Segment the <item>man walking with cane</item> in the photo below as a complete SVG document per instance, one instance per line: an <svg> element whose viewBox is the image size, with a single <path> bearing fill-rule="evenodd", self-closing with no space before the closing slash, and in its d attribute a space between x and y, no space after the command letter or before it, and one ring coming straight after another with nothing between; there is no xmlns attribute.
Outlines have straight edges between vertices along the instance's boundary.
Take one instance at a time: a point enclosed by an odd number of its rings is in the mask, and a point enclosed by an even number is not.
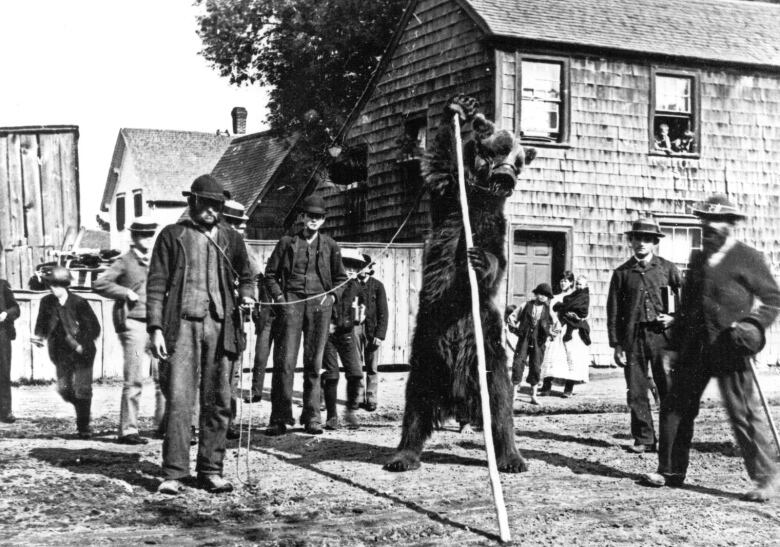
<svg viewBox="0 0 780 547"><path fill-rule="evenodd" d="M765 333L780 312L780 290L762 254L732 237L735 223L746 218L726 196L715 195L694 213L702 219L702 251L692 252L679 317L673 328L672 343L674 361L671 390L661 406L658 472L643 476L643 482L650 486L682 486L686 476L695 419L698 413L701 397L711 377L717 378L724 403L749 476L757 487L745 494L743 500L764 502L770 499L780 491L780 476L766 418L761 409L754 372L749 361L765 345Z"/></svg>

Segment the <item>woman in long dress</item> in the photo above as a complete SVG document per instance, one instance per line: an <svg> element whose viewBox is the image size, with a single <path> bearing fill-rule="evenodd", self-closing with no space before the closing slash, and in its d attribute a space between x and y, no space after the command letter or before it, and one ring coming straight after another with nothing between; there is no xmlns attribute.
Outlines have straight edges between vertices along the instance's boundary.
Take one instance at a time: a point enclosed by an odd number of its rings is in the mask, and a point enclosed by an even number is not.
<svg viewBox="0 0 780 547"><path fill-rule="evenodd" d="M564 382L563 398L573 396L574 385L587 382L591 358L589 348L589 328L587 324L587 303L590 298L585 298L585 305L583 310L581 296L588 293L586 276L578 276L575 284L574 274L567 270L560 281L561 293L554 297L551 302L553 325L552 331L553 337L548 343L542 365L542 374L543 382L540 396L551 396L553 381ZM564 303L566 296L568 304L574 299L581 304L576 311L566 311L567 307ZM578 294L573 294L576 287Z"/></svg>

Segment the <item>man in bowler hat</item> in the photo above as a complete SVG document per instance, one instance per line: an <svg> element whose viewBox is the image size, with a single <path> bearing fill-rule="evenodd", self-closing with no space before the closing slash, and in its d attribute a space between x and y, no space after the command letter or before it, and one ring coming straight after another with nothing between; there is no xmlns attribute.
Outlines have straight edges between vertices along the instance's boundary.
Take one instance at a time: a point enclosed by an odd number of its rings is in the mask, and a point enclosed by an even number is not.
<svg viewBox="0 0 780 547"><path fill-rule="evenodd" d="M182 489L182 480L189 476L190 420L196 391L200 387L200 437L198 445L197 470L199 486L210 492L228 492L233 486L222 477L227 428L230 420L231 382L234 363L244 349L245 341L238 307L252 305L254 291L250 266L243 237L220 218L226 195L220 183L210 175L202 175L192 183L190 191L182 192L188 199L188 217L161 229L153 249L147 284L147 326L154 354L160 359L160 381L168 403L163 451L163 481L158 488L160 493L175 494Z"/></svg>
<svg viewBox="0 0 780 547"><path fill-rule="evenodd" d="M150 364L156 367L157 363L152 363L152 358L146 324L146 282L152 244L158 226L156 222L149 218L139 217L129 227L132 242L130 250L116 259L109 268L98 277L93 284L93 289L102 296L114 299L113 322L123 349L123 371L124 381L120 406L120 417L118 443L137 445L148 443L147 439L139 435L138 420L139 406L144 376L150 369ZM156 419L161 421L164 414L164 399L160 393L156 403Z"/></svg>
<svg viewBox="0 0 780 547"><path fill-rule="evenodd" d="M714 195L694 213L702 219L702 251L693 251L683 291L680 311L672 330L671 358L673 362L671 390L661 405L658 472L643 476L644 483L651 486L681 486L686 478L694 421L698 413L701 397L711 377L717 378L723 400L749 476L755 483L755 488L744 495L744 500L762 502L771 499L780 491L780 475L766 417L762 411L755 383L754 372L748 361L765 345L765 333L780 312L780 290L763 255L758 251L734 239L733 234L735 224L746 217L725 195Z"/></svg>
<svg viewBox="0 0 780 547"><path fill-rule="evenodd" d="M303 407L300 422L308 434L322 434L320 406L321 394L320 376L325 346L327 340L333 303L340 297L347 279L339 247L333 239L319 231L325 221L326 212L324 201L321 197L313 195L305 198L300 205L299 219L304 227L293 236L283 236L277 244L266 265L264 282L277 310L278 329L274 343L274 358L271 394L272 409L266 434L270 436L284 435L288 426L295 423L292 414L292 396L293 378L302 334L304 346L303 366L304 370Z"/></svg>
<svg viewBox="0 0 780 547"><path fill-rule="evenodd" d="M627 401L631 415L631 431L634 441L628 451L639 453L654 451L656 447L656 438L648 394L651 385L647 375L649 368L661 399L666 395L668 386L668 372L664 368L663 351L667 348L668 330L674 319L664 304L664 292L678 295L681 282L680 272L673 263L655 254L655 247L664 236L654 219L644 218L634 222L631 229L626 233L634 255L613 272L607 300L607 324L610 347L614 348L614 359L617 365L623 367L627 386Z"/></svg>

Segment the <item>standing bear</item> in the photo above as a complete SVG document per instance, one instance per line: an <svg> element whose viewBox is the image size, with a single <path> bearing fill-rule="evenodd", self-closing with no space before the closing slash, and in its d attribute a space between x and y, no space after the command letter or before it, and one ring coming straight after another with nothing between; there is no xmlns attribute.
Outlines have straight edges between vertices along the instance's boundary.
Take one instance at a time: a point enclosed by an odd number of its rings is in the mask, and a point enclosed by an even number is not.
<svg viewBox="0 0 780 547"><path fill-rule="evenodd" d="M397 452L384 467L392 471L404 471L419 468L422 448L438 420L456 416L462 422L481 423L481 417L475 337L471 306L467 259L477 273L495 451L499 470L507 472L524 472L528 467L515 446L512 407L512 388L506 365L506 356L502 343L502 316L493 302L504 275L506 265L505 246L506 222L503 212L506 199L512 194L519 171L537 155L534 149L524 150L516 136L505 130L496 130L495 125L478 112L476 99L459 95L446 104L443 122L423 161L422 172L426 189L430 192L432 225L424 262L423 280L410 360L411 369L406 386L406 403L401 440ZM452 119L457 113L462 123L471 122L471 137L464 146L464 164L474 248L466 248L460 205Z"/></svg>

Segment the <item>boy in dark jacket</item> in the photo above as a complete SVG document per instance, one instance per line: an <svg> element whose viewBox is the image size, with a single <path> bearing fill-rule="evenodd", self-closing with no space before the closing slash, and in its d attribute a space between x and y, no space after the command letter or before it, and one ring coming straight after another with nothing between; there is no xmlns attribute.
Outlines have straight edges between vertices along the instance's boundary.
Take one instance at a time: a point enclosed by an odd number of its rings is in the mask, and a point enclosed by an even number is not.
<svg viewBox="0 0 780 547"><path fill-rule="evenodd" d="M330 332L326 343L323 359L322 389L327 413L325 429L337 429L339 425L336 409L337 401L337 387L339 379L339 356L344 368L347 381L347 411L345 415L345 421L348 427L357 427L358 422L354 413L359 407L359 397L363 387L363 374L355 335L353 328L359 320L360 307L359 298L361 291L360 283L356 278L358 272L363 266L363 256L353 249L343 249L341 255L345 270L350 280L345 286L341 298L332 308Z"/></svg>
<svg viewBox="0 0 780 547"><path fill-rule="evenodd" d="M47 280L51 293L41 300L32 342L39 346L43 346L43 339L47 340L49 356L56 368L58 391L64 400L75 406L78 437L86 440L91 437L90 416L92 389L93 364L96 351L95 340L100 334L101 328L97 318L86 300L68 290L71 278L69 269L58 265L51 272Z"/></svg>
<svg viewBox="0 0 780 547"><path fill-rule="evenodd" d="M378 402L378 377L379 349L386 336L388 326L389 316L386 293L383 283L373 276L373 270L366 269L372 262L370 257L364 253L363 258L362 270L358 274L358 282L361 288L360 301L362 313L359 322L354 328L359 356L364 366L366 378L366 386L363 404L367 411L372 412L376 410Z"/></svg>
<svg viewBox="0 0 780 547"><path fill-rule="evenodd" d="M529 366L529 371L526 381L531 387L531 404L538 405L538 400L536 399L537 385L540 379L541 365L544 357L545 345L550 335L551 319L548 302L552 295L552 290L549 284L541 283L534 290L535 299L528 301L522 309L518 308L510 315L509 320L511 327L517 329L518 339L513 361L512 382L516 386L521 382L524 369L527 361Z"/></svg>

